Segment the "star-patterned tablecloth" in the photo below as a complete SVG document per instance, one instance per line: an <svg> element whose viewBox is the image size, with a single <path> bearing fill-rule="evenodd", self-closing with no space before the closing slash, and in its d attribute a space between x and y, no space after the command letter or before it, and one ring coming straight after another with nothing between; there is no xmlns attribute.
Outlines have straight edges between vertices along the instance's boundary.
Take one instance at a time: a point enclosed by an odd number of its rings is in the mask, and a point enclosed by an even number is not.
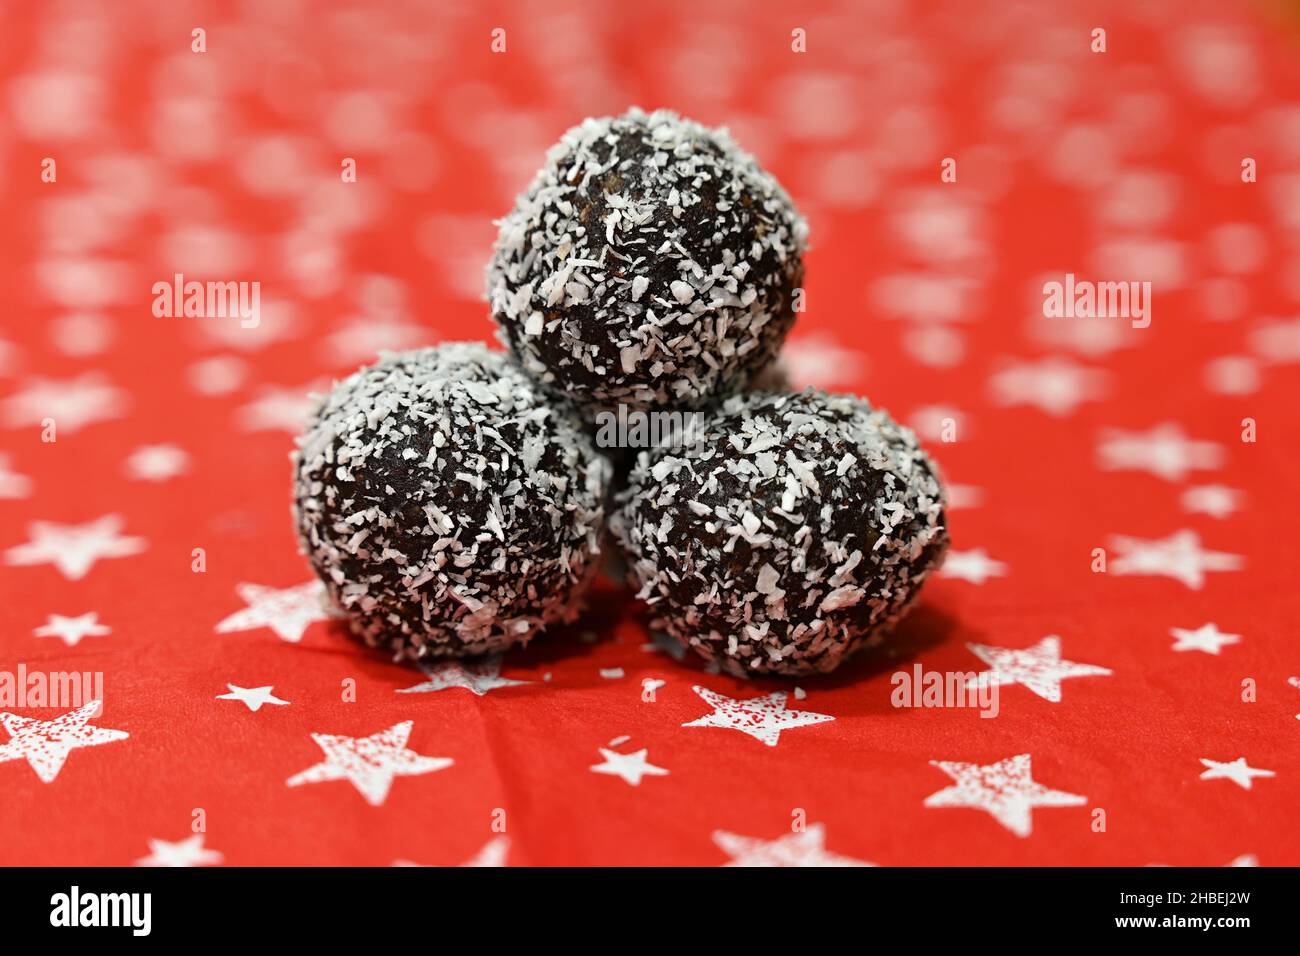
<svg viewBox="0 0 1300 956"><path fill-rule="evenodd" d="M0 865L959 864L1300 864L1300 655L1296 655L1300 321L1300 26L1282 4L1183 2L490 3L0 3L0 284L6 291L0 335ZM295 548L288 453L315 393L384 350L493 335L481 291L493 224L566 126L637 103L725 125L784 182L812 224L806 304L782 357L793 383L861 393L914 427L946 471L953 551L887 647L818 679L742 681L710 670L657 635L621 581L599 578L583 619L501 657L411 669L350 641ZM261 283L260 320L155 317L152 286L176 276ZM1043 284L1064 277L1151 283L1146 318L1046 316ZM997 706L932 706L918 687L930 675L976 675L960 687Z"/></svg>

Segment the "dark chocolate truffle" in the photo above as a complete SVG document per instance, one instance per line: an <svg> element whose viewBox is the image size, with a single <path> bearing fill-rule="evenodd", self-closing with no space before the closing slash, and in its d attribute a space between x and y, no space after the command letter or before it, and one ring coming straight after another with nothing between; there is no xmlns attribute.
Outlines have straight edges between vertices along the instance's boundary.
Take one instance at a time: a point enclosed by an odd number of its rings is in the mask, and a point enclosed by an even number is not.
<svg viewBox="0 0 1300 956"><path fill-rule="evenodd" d="M660 617L656 625L731 673L795 675L830 672L853 651L887 633L917 596L920 585L941 560L947 545L943 492L936 468L909 431L861 399L809 390L797 394L751 393L728 399L691 445L641 454L620 500L621 508L612 523L628 557L632 582Z"/></svg>
<svg viewBox="0 0 1300 956"><path fill-rule="evenodd" d="M355 632L368 643L389 648L397 659L460 656L496 651L526 641L549 622L570 619L598 559L609 475L608 461L595 452L573 412L546 403L539 387L503 354L476 343L459 343L389 356L338 384L317 410L296 452L296 513L302 548Z"/></svg>
<svg viewBox="0 0 1300 956"><path fill-rule="evenodd" d="M487 276L489 301L503 341L529 373L578 404L587 417L622 403L635 410L665 405L680 409L700 407L738 390L773 359L794 320L794 292L802 283L807 228L783 188L721 130L710 129L665 110L647 114L635 108L620 117L589 119L568 131L548 154L546 164L503 220Z"/></svg>

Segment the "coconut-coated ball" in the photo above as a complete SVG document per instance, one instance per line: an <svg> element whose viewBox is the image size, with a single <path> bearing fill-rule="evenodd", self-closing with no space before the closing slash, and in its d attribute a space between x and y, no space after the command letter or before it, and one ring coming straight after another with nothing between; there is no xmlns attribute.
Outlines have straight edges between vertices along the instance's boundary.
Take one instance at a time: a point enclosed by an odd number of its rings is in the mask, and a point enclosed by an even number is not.
<svg viewBox="0 0 1300 956"><path fill-rule="evenodd" d="M633 410L665 405L695 409L736 391L773 359L795 318L795 290L802 285L807 228L784 189L722 130L708 128L665 110L647 113L635 108L621 116L589 119L569 130L547 156L545 165L500 223L499 235L487 273L488 296L502 341L531 375L577 403L586 416L624 404Z"/></svg>
<svg viewBox="0 0 1300 956"><path fill-rule="evenodd" d="M612 523L629 560L631 581L658 616L657 624L685 645L732 673L797 675L830 672L857 649L887 633L916 598L921 584L941 560L947 545L943 492L936 468L909 430L860 399L808 389L800 394L750 393L728 399L691 444L640 455Z"/></svg>
<svg viewBox="0 0 1300 956"><path fill-rule="evenodd" d="M598 560L609 477L609 463L594 450L573 412L547 403L537 385L504 355L476 343L457 343L389 356L338 384L317 409L295 453L295 510L302 549L357 635L372 645L388 647L397 659L474 655L524 643L551 621L571 619Z"/></svg>

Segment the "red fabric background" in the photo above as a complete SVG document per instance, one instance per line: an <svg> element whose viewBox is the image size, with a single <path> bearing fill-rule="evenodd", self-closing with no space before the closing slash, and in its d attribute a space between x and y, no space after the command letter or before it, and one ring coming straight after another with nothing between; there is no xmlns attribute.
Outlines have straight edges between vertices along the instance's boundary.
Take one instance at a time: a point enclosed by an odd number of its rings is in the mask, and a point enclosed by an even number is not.
<svg viewBox="0 0 1300 956"><path fill-rule="evenodd" d="M0 4L0 668L105 672L104 712L91 723L130 738L74 750L49 784L20 757L0 762L0 864L130 864L190 835L193 810L205 811L204 845L228 864L462 864L493 838L493 810L504 808L509 864L723 864L716 831L776 841L802 808L830 853L885 864L1297 864L1297 361L1300 361L1300 38L1279 6L1222 3ZM267 395L293 398L370 360L377 349L491 336L480 273L503 212L546 150L569 124L636 103L727 125L789 188L812 224L808 305L788 347L795 380L866 395L904 420L956 422L956 441L922 431L965 505L951 512L954 549L981 550L1005 568L985 581L936 578L896 637L897 659L859 659L829 679L742 682L647 649L642 612L618 583L602 581L588 618L506 657L502 674L531 684L398 695L422 675L357 647L331 622L311 623L300 644L264 628L217 633L244 581L276 588L305 583L310 573L297 553L288 504L293 401L273 403L283 427L264 427ZM919 661L928 670L986 670L966 644L1024 648L1058 634L1068 659L1108 668L1110 675L1066 679L1056 704L1017 684L1002 688L998 718L890 707L890 673ZM455 764L434 774L397 778L381 807L346 782L285 782L322 759L311 733L364 737L413 720L409 747ZM988 764L1031 753L1034 780L1088 804L1032 810L1032 833L1022 838L979 809L926 806L952 780L930 761ZM77 524L115 513L147 547L133 556L97 561L82 578L11 560L35 521ZM1201 589L1158 575L1092 574L1091 550L1193 530L1205 549L1242 555L1240 571L1209 572ZM1153 324L1046 322L1040 312L1043 276L1153 281ZM242 331L230 319L160 319L152 316L150 286L180 270L189 277L262 281L262 326ZM1220 449L1213 467L1162 476L1099 466L1107 429L1144 432L1165 422ZM790 691L789 706L833 718L783 732L775 747L730 729L683 728L710 711L695 684L734 698ZM140 446L166 443L184 450L187 467L166 482L131 478L126 463ZM632 785L592 770L602 747L647 754L670 773ZM69 644L35 634L53 615L95 614L112 632ZM1241 638L1218 653L1173 650L1171 630L1210 623ZM1186 489L1213 483L1242 493L1224 518L1187 512ZM1016 400L1004 390L1035 367L1063 405ZM118 408L98 397L72 403L104 412L80 428L66 406L88 380L119 394ZM1201 776L1203 758L1252 766L1251 788ZM270 686L288 706L219 701L227 685ZM223 357L228 391L195 388ZM358 183L340 182L339 160L357 159ZM8 709L43 721L71 708ZM207 53L190 52L190 30L207 29ZM45 410L59 425L56 443L41 442ZM1093 27L1107 29L1107 52L1088 50ZM1255 157L1258 182L1242 183L1241 157ZM507 52L490 52L491 29L506 28ZM957 183L940 183L945 156L958 162ZM791 52L791 30L807 30L807 53ZM1242 418L1258 422L1258 441L1241 442ZM57 160L57 183L39 178L44 157ZM191 552L206 549L206 572L194 573ZM1242 680L1257 682L1257 701L1242 701Z"/></svg>

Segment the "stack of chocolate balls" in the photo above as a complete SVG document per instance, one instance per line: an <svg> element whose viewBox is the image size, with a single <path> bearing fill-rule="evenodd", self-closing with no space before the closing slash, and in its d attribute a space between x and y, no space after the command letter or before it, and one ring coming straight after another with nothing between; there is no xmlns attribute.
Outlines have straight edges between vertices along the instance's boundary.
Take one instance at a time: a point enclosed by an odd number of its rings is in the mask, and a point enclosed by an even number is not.
<svg viewBox="0 0 1300 956"><path fill-rule="evenodd" d="M808 230L784 190L725 134L667 112L632 110L622 116L587 120L566 133L505 219L487 272L490 307L509 355L467 342L393 355L341 382L319 407L296 451L296 512L303 549L356 634L404 659L451 657L499 651L577 614L609 528L625 556L631 581L656 614L654 625L733 674L828 673L857 648L881 639L908 608L947 547L943 492L936 469L910 431L857 397L781 390L775 362L794 318ZM595 446L596 420L613 412L645 415L691 413L701 426L634 455Z"/></svg>

